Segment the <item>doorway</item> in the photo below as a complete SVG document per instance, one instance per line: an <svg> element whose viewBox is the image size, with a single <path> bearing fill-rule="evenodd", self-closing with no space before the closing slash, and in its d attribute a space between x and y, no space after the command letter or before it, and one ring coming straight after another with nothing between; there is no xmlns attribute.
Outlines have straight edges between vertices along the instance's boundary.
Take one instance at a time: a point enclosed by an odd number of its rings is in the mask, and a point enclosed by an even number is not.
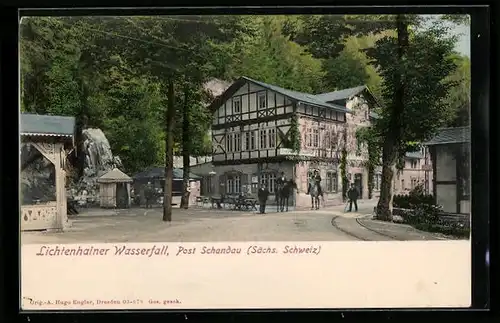
<svg viewBox="0 0 500 323"><path fill-rule="evenodd" d="M361 173L358 173L354 174L354 183L357 190L358 190L360 199L364 198L363 197L363 176Z"/></svg>
<svg viewBox="0 0 500 323"><path fill-rule="evenodd" d="M117 183L116 186L116 202L117 208L122 209L128 208L129 206L128 204L129 196L127 187L127 183Z"/></svg>

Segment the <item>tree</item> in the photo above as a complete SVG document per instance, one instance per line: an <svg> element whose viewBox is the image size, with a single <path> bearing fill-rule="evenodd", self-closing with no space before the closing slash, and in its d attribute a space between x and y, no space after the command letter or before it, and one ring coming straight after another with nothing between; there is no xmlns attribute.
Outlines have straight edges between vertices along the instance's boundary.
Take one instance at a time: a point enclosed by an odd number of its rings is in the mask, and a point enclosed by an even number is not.
<svg viewBox="0 0 500 323"><path fill-rule="evenodd" d="M452 75L447 78L455 84L450 90L447 100L449 105L454 109L454 117L447 126L453 127L466 126L470 124L470 117L471 97L470 99L471 91L471 72L470 59L465 56L459 55L455 53L450 56L458 67Z"/></svg>
<svg viewBox="0 0 500 323"><path fill-rule="evenodd" d="M245 76L292 90L310 93L318 92L324 87L322 78L324 74L322 70L321 61L306 52L306 48L290 41L282 29L286 18L282 16L255 16L251 22L257 29L251 38L244 34L241 38L235 39L234 43L239 43L233 57L233 62L228 73L228 78L234 78Z"/></svg>
<svg viewBox="0 0 500 323"><path fill-rule="evenodd" d="M128 19L130 25L128 31L148 42L147 45L134 48L128 55L135 57L141 69L159 79L168 91L167 99L168 105L165 113L166 135L164 207L163 221L171 221L172 212L171 203L172 196L173 154L175 124L174 119L182 106L186 109L190 107L189 101L194 89L200 88L207 76L221 67L217 64L210 64L210 59L214 57L214 53L221 55L221 51L217 47L218 43L228 43L242 30L237 20L231 16L172 16L167 18L137 17ZM184 172L187 179L189 175L189 168L190 140L186 139L191 125L188 111L181 114L184 118ZM183 92L184 104L180 105L182 100L177 99L176 88ZM184 187L185 197L189 181L185 180Z"/></svg>
<svg viewBox="0 0 500 323"><path fill-rule="evenodd" d="M377 207L377 218L384 220L392 220L392 182L397 162L411 147L409 143L425 141L435 134L438 128L446 124L452 116L452 111L445 100L453 83L445 79L454 71L456 66L449 56L453 49L455 41L454 37L447 37L447 29L438 23L428 29L417 31L411 28L413 22L405 15L397 15L396 20L396 26L397 38L387 37L378 40L375 47L367 50L367 54L378 69L384 80L383 87L383 95L387 104L381 112L381 118L375 123L376 131L384 140L382 147L382 178L380 198Z"/></svg>
<svg viewBox="0 0 500 323"><path fill-rule="evenodd" d="M366 70L366 66L358 59L354 57L347 51L342 51L337 57L328 59L324 61L323 68L326 72L324 79L325 85L327 87L331 90L339 90L358 86L367 83L369 76Z"/></svg>

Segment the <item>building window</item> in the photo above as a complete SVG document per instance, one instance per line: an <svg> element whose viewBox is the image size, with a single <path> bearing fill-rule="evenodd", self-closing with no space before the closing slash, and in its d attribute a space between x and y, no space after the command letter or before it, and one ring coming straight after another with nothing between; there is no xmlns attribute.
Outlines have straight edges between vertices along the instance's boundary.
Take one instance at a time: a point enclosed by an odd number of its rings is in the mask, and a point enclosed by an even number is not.
<svg viewBox="0 0 500 323"><path fill-rule="evenodd" d="M418 165L418 161L414 159L412 159L411 162L411 167L412 169L416 169Z"/></svg>
<svg viewBox="0 0 500 323"><path fill-rule="evenodd" d="M241 145L242 147L241 138L241 133L236 133L233 135L234 141L234 151L241 151Z"/></svg>
<svg viewBox="0 0 500 323"><path fill-rule="evenodd" d="M274 193L275 192L276 180L276 174L272 173L265 173L267 174L262 174L261 179L261 185L266 185L270 193Z"/></svg>
<svg viewBox="0 0 500 323"><path fill-rule="evenodd" d="M251 131L250 134L250 150L255 150L256 148L256 135L255 131Z"/></svg>
<svg viewBox="0 0 500 323"><path fill-rule="evenodd" d="M240 113L241 113L241 96L237 96L239 97L234 97L232 101L233 105L233 114Z"/></svg>
<svg viewBox="0 0 500 323"><path fill-rule="evenodd" d="M242 150L244 151L249 150L250 150L250 132L245 132L244 135L244 145Z"/></svg>
<svg viewBox="0 0 500 323"><path fill-rule="evenodd" d="M380 174L375 174L374 177L374 189L375 191L379 191L381 187L382 175Z"/></svg>
<svg viewBox="0 0 500 323"><path fill-rule="evenodd" d="M404 190L405 188L405 184L404 179L401 179L401 190Z"/></svg>
<svg viewBox="0 0 500 323"><path fill-rule="evenodd" d="M265 109L267 106L266 93L264 92L258 94L258 105L259 109Z"/></svg>
<svg viewBox="0 0 500 323"><path fill-rule="evenodd" d="M329 192L335 193L338 192L338 177L336 172L330 171L326 173L326 191Z"/></svg>
<svg viewBox="0 0 500 323"><path fill-rule="evenodd" d="M276 131L273 127L272 129L269 129L269 148L274 148L276 145Z"/></svg>
<svg viewBox="0 0 500 323"><path fill-rule="evenodd" d="M229 194L239 194L241 190L241 181L240 176L236 176L232 175L233 176L228 176L226 182L226 193Z"/></svg>
<svg viewBox="0 0 500 323"><path fill-rule="evenodd" d="M263 149L267 148L267 130L260 130L260 149Z"/></svg>
<svg viewBox="0 0 500 323"><path fill-rule="evenodd" d="M311 128L307 128L306 137L306 146L308 147L312 147L313 143L312 129Z"/></svg>
<svg viewBox="0 0 500 323"><path fill-rule="evenodd" d="M231 134L227 134L226 139L226 152L230 152L233 151L233 134L229 133Z"/></svg>
<svg viewBox="0 0 500 323"><path fill-rule="evenodd" d="M319 129L313 129L313 147L319 147L319 142L320 138L319 133Z"/></svg>
<svg viewBox="0 0 500 323"><path fill-rule="evenodd" d="M411 189L413 190L417 185L417 178L411 178Z"/></svg>

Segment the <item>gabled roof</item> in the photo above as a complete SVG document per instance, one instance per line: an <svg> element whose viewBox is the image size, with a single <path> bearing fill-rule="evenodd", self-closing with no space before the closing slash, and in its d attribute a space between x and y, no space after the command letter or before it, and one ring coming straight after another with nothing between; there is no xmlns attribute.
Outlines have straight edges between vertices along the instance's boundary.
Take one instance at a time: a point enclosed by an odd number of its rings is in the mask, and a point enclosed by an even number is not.
<svg viewBox="0 0 500 323"><path fill-rule="evenodd" d="M291 99L315 106L330 108L337 111L349 113L352 112L342 106L335 104L328 103L322 100L318 99L315 95L294 91L286 89L249 78L249 77L242 76L229 87L225 92L212 102L210 106L212 110L219 106L235 93L241 87L248 82L250 82L267 89L283 95Z"/></svg>
<svg viewBox="0 0 500 323"><path fill-rule="evenodd" d="M424 144L428 145L440 145L449 144L466 143L470 142L470 127L467 126L463 127L444 128L440 129L434 138Z"/></svg>
<svg viewBox="0 0 500 323"><path fill-rule="evenodd" d="M367 85L361 85L359 86L340 90L326 93L318 94L316 96L318 99L327 102L347 99L367 89Z"/></svg>
<svg viewBox="0 0 500 323"><path fill-rule="evenodd" d="M116 168L114 168L114 169L106 173L96 180L99 183L122 182L131 182L134 180L120 170Z"/></svg>
<svg viewBox="0 0 500 323"><path fill-rule="evenodd" d="M20 132L22 136L49 136L70 137L74 137L75 125L75 118L66 116L41 115L33 114L23 114L20 115Z"/></svg>
<svg viewBox="0 0 500 323"><path fill-rule="evenodd" d="M142 172L138 173L133 176L134 180L143 180L164 179L165 177L165 167L153 167ZM183 169L179 168L174 168L173 171L173 179L176 180L183 180ZM201 177L192 173L190 175L190 179L192 180L196 180L201 178Z"/></svg>

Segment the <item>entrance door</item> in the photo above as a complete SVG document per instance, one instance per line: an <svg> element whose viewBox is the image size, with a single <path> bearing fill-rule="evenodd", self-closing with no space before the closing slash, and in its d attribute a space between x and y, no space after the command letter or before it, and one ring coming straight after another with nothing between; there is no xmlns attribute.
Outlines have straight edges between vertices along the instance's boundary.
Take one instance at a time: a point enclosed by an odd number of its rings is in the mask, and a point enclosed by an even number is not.
<svg viewBox="0 0 500 323"><path fill-rule="evenodd" d="M116 202L117 208L124 209L124 208L128 208L128 197L127 184L125 183L117 183L116 186Z"/></svg>
<svg viewBox="0 0 500 323"><path fill-rule="evenodd" d="M363 183L362 179L363 175L361 173L357 173L355 174L354 175L354 182L355 186L357 189L360 195L360 199L364 198L363 197Z"/></svg>

